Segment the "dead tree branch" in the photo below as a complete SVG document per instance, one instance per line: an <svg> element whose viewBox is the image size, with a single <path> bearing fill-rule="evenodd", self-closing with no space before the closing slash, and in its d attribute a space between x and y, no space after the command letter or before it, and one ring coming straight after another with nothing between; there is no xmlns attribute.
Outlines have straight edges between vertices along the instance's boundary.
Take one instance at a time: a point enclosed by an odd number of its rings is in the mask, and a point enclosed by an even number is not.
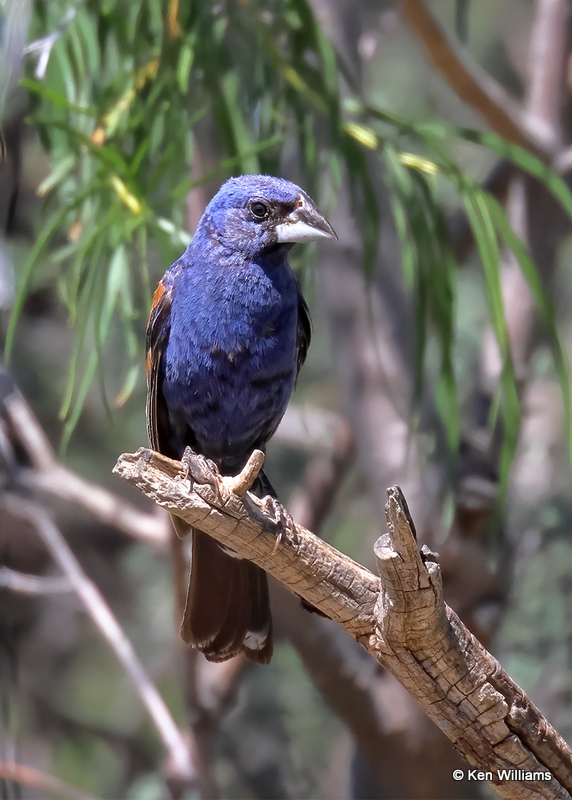
<svg viewBox="0 0 572 800"><path fill-rule="evenodd" d="M516 800L527 798L572 798L572 752L564 741L443 600L439 564L426 546L418 551L414 528L401 491L395 487L389 490L386 511L389 532L379 539L375 548L382 580L299 525L279 532L256 497L235 495L231 487L243 483L212 472L205 481L204 463L196 471L191 458L192 491L182 465L142 447L136 454L122 454L114 471L159 504L263 568L298 595L340 624L410 691L471 766L483 771L501 797Z"/></svg>

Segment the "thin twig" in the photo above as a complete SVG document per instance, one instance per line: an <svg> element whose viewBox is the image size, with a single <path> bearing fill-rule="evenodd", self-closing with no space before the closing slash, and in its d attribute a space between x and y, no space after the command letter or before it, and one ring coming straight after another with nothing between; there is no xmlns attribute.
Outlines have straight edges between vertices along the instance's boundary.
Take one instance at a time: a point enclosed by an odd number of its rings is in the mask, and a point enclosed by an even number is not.
<svg viewBox="0 0 572 800"><path fill-rule="evenodd" d="M52 446L37 418L12 379L7 373L2 373L11 383L11 391L3 399L4 411L11 428L16 435L19 444L25 452L27 457L34 468L39 471L51 469L56 460Z"/></svg>
<svg viewBox="0 0 572 800"><path fill-rule="evenodd" d="M44 797L50 795L62 800L97 800L93 795L58 778L25 765L13 762L0 761L0 778L4 780L27 786L41 792Z"/></svg>
<svg viewBox="0 0 572 800"><path fill-rule="evenodd" d="M67 593L73 590L71 585L67 578L61 577L48 577L22 573L4 566L0 566L0 588L7 589L14 592L26 595L37 595L58 594Z"/></svg>
<svg viewBox="0 0 572 800"><path fill-rule="evenodd" d="M83 0L77 0L65 13L55 31L40 39L34 41L25 47L24 54L36 56L37 62L34 72L34 76L39 80L43 80L46 74L48 65L52 50L57 41L66 31L75 18L78 8L83 2Z"/></svg>
<svg viewBox="0 0 572 800"><path fill-rule="evenodd" d="M36 416L9 374L1 371L9 386L2 399L4 414L11 431L33 469L22 469L18 477L28 488L83 508L99 521L139 540L157 547L166 546L169 540L169 524L165 515L154 513L145 513L114 493L85 479L63 465L57 458L47 436Z"/></svg>
<svg viewBox="0 0 572 800"><path fill-rule="evenodd" d="M130 641L126 636L96 585L84 572L61 533L43 508L35 503L23 500L13 495L5 494L2 504L10 514L28 521L33 524L56 562L60 566L89 615L108 643L127 673L148 712L169 755L169 772L178 779L192 782L196 777L196 771L187 741L175 723L164 701L142 665Z"/></svg>
<svg viewBox="0 0 572 800"><path fill-rule="evenodd" d="M264 460L264 454L259 450L254 450L250 456L248 461L244 468L239 475L226 479L228 487L234 494L241 496L250 490L262 467Z"/></svg>

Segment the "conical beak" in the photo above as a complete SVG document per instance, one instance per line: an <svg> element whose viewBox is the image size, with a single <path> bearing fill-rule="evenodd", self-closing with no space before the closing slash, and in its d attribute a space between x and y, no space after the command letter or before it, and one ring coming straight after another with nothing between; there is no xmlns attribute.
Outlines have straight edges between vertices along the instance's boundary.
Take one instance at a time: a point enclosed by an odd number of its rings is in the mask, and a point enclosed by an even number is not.
<svg viewBox="0 0 572 800"><path fill-rule="evenodd" d="M337 235L328 220L320 213L307 196L301 195L295 208L284 220L275 227L278 244L311 242L323 239L338 239Z"/></svg>

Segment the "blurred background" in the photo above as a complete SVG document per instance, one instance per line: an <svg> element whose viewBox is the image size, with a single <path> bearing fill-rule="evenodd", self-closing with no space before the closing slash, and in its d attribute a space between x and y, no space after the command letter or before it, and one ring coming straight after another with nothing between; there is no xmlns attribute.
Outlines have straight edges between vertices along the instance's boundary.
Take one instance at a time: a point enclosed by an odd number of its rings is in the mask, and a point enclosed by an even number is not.
<svg viewBox="0 0 572 800"><path fill-rule="evenodd" d="M111 474L118 455L145 445L144 330L152 291L167 266L185 249L207 201L229 175L259 171L288 177L310 192L339 233L339 245L297 248L291 256L313 316L313 342L290 408L268 451L268 474L295 519L374 570L373 543L384 530L385 488L401 484L422 540L439 553L447 601L566 738L572 737L572 565L568 354L572 346L571 213L568 170L572 169L570 23L567 0L395 0L251 0L185 3L171 0L5 0L0 5L0 340L5 353L0 381L0 788L1 798L428 798L493 797L492 790L476 783L455 783L450 774L460 764L452 746L401 687L330 621L305 613L284 589L272 587L277 644L271 665L257 668L237 659L215 666L185 648L177 636L188 554L172 536L167 518Z"/></svg>

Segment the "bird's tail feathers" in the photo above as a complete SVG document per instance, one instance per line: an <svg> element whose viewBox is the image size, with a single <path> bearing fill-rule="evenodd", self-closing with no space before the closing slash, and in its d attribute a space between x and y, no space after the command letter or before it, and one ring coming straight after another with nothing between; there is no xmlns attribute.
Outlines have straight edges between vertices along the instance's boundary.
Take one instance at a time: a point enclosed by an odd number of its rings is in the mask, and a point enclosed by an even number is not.
<svg viewBox="0 0 572 800"><path fill-rule="evenodd" d="M232 555L206 534L193 530L191 571L184 614L181 629L183 640L199 649L210 661L223 661L241 652L250 660L260 663L268 663L272 654L272 624L269 603L267 576L263 570L250 562Z"/></svg>

